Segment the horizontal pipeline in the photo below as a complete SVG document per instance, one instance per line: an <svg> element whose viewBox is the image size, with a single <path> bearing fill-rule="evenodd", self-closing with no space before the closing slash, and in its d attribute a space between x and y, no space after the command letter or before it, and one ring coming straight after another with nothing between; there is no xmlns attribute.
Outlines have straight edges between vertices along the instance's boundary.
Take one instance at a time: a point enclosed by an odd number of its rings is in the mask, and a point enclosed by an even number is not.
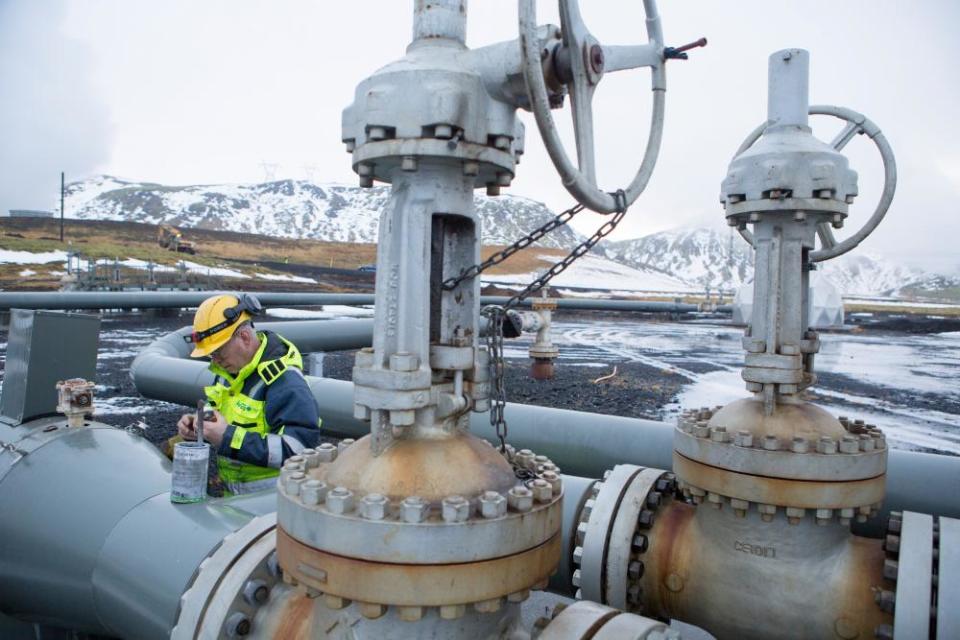
<svg viewBox="0 0 960 640"><path fill-rule="evenodd" d="M239 293L226 291L197 291L193 292L165 291L147 291L143 292L8 292L0 293L0 311L14 308L55 310L78 309L155 309L196 307L208 297L221 293ZM647 313L695 313L705 309L696 304L651 301L561 298L555 300L559 308L574 310L617 311ZM334 305L361 306L374 304L374 294L338 293L253 292L265 307L290 306L311 306ZM484 305L501 305L506 303L510 298L499 296L483 296L480 303ZM527 298L518 305L530 307L532 300ZM717 307L718 312L730 312L730 306Z"/></svg>
<svg viewBox="0 0 960 640"><path fill-rule="evenodd" d="M672 468L673 426L656 421L508 403L505 410L509 441L517 448L527 448L551 458L568 474L597 478L617 464L628 463L667 470ZM890 449L888 462L887 493L883 512L908 510L956 518L960 517L960 503L948 488L960 486L960 458ZM174 333L157 340L138 355L131 367L131 377L139 392L146 397L191 406L203 396L202 386L212 384L212 376L202 362L187 360L189 346ZM320 407L325 429L330 435L358 438L369 433L369 424L353 417L353 386L351 382L307 376L307 381ZM486 414L471 413L471 431L491 441L496 439ZM882 524L878 518L854 529L861 535L879 535ZM329 321L331 328L348 321ZM283 332L289 336L288 323L283 323ZM331 340L344 338L334 331Z"/></svg>

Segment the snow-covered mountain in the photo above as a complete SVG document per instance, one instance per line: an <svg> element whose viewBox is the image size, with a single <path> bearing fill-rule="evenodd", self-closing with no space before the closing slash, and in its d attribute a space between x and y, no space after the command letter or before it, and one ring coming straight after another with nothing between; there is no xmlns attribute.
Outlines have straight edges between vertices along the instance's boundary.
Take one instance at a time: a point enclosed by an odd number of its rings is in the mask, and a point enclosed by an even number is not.
<svg viewBox="0 0 960 640"><path fill-rule="evenodd" d="M608 258L636 268L644 266L661 270L673 276L704 288L732 290L753 279L752 251L733 229L721 231L707 228L688 230L672 230L630 240L608 243L603 247ZM928 273L921 270L896 264L879 256L859 249L820 265L821 272L845 295L888 296L910 296L954 298L960 289L960 278Z"/></svg>
<svg viewBox="0 0 960 640"><path fill-rule="evenodd" d="M389 195L389 187L362 188L335 184L320 184L299 180L285 180L249 185L215 185L167 186L151 183L129 182L109 176L99 176L66 185L65 215L72 218L136 222L156 224L164 222L178 226L263 234L278 237L350 242L376 242L379 214ZM507 195L494 198L477 194L476 205L482 221L484 245L508 245L525 233L543 224L555 215L541 203L521 197ZM563 227L546 236L539 244L548 248L570 248L583 240L572 228Z"/></svg>

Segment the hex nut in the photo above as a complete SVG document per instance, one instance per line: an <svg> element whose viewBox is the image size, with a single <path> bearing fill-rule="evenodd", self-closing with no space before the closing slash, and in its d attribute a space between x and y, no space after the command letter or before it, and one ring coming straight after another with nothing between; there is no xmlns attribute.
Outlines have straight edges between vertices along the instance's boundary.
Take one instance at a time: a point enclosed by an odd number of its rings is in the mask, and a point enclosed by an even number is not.
<svg viewBox="0 0 960 640"><path fill-rule="evenodd" d="M647 550L649 542L647 536L642 534L635 534L633 538L631 547L634 552L643 554Z"/></svg>
<svg viewBox="0 0 960 640"><path fill-rule="evenodd" d="M533 467L533 463L535 456L531 450L527 449L522 449L514 454L514 463L520 467L529 469Z"/></svg>
<svg viewBox="0 0 960 640"><path fill-rule="evenodd" d="M758 504L758 510L761 515L761 519L765 522L771 522L773 519L777 511L777 506L768 504Z"/></svg>
<svg viewBox="0 0 960 640"><path fill-rule="evenodd" d="M387 135L384 127L378 126L369 127L367 134L368 139L372 141L376 141L385 139Z"/></svg>
<svg viewBox="0 0 960 640"><path fill-rule="evenodd" d="M369 619L376 619L382 617L386 612L387 608L385 605L376 603L359 603L360 612L363 617Z"/></svg>
<svg viewBox="0 0 960 640"><path fill-rule="evenodd" d="M495 598L477 602L473 605L475 610L480 613L494 613L500 610L501 606L501 598Z"/></svg>
<svg viewBox="0 0 960 640"><path fill-rule="evenodd" d="M458 604L456 605L444 605L439 607L439 614L440 618L448 620L458 619L465 614L465 604Z"/></svg>
<svg viewBox="0 0 960 640"><path fill-rule="evenodd" d="M847 434L849 435L844 435L839 445L839 450L841 453L848 454L856 453L860 450L857 436Z"/></svg>
<svg viewBox="0 0 960 640"><path fill-rule="evenodd" d="M263 604L269 599L270 586L264 581L259 579L247 580L243 588L242 593L244 601L251 606L258 606Z"/></svg>
<svg viewBox="0 0 960 640"><path fill-rule="evenodd" d="M581 518L584 519L589 519L589 518L596 503L595 499L591 498L586 500L583 507L581 511Z"/></svg>
<svg viewBox="0 0 960 640"><path fill-rule="evenodd" d="M409 426L415 423L415 410L400 410L394 409L389 411L389 420L392 425L397 426Z"/></svg>
<svg viewBox="0 0 960 640"><path fill-rule="evenodd" d="M734 440L734 444L738 446L745 447L753 447L753 438L752 434L748 431L742 430L737 433Z"/></svg>
<svg viewBox="0 0 960 640"><path fill-rule="evenodd" d="M529 598L530 594L530 589L526 589L516 592L507 595L507 601L511 603L520 603L525 601Z"/></svg>
<svg viewBox="0 0 960 640"><path fill-rule="evenodd" d="M334 461L338 454L338 450L336 446L328 442L324 442L316 450L317 455L320 462L328 463Z"/></svg>
<svg viewBox="0 0 960 640"><path fill-rule="evenodd" d="M866 452L873 451L875 447L875 443L872 436L868 434L861 434L859 437L859 450Z"/></svg>
<svg viewBox="0 0 960 640"><path fill-rule="evenodd" d="M892 581L896 581L898 576L898 569L899 565L897 560L888 558L884 560L883 573L884 578Z"/></svg>
<svg viewBox="0 0 960 640"><path fill-rule="evenodd" d="M706 438L710 436L710 429L704 421L703 423L697 423L693 428L693 435L698 438Z"/></svg>
<svg viewBox="0 0 960 640"><path fill-rule="evenodd" d="M725 427L719 426L709 428L710 435L710 439L715 442L724 443L728 441L728 435L726 431Z"/></svg>
<svg viewBox="0 0 960 640"><path fill-rule="evenodd" d="M526 512L532 509L534 497L532 493L528 488L521 486L513 486L508 492L508 505L515 510L521 512Z"/></svg>
<svg viewBox="0 0 960 640"><path fill-rule="evenodd" d="M583 547L579 546L576 546L573 551L572 555L572 559L574 563L578 566L582 564Z"/></svg>
<svg viewBox="0 0 960 640"><path fill-rule="evenodd" d="M418 621L422 618L424 611L423 607L417 606L400 606L398 609L398 613L400 620L410 622Z"/></svg>
<svg viewBox="0 0 960 640"><path fill-rule="evenodd" d="M884 546L885 550L895 554L899 552L900 541L900 537L896 535L888 534L885 539Z"/></svg>
<svg viewBox="0 0 960 640"><path fill-rule="evenodd" d="M768 435L764 437L763 443L763 447L765 450L774 451L778 450L780 446L779 439L774 435Z"/></svg>
<svg viewBox="0 0 960 640"><path fill-rule="evenodd" d="M304 473L300 471L297 471L290 474L284 486L286 493L291 496L296 496L300 494L300 485L305 481L306 477Z"/></svg>
<svg viewBox="0 0 960 640"><path fill-rule="evenodd" d="M304 503L308 505L319 505L325 501L328 491L328 486L324 482L314 479L306 481L300 488L301 498Z"/></svg>
<svg viewBox="0 0 960 640"><path fill-rule="evenodd" d="M326 505L329 510L336 514L342 515L349 512L353 509L353 505L354 501L353 492L345 487L339 486L330 491L327 496Z"/></svg>
<svg viewBox="0 0 960 640"><path fill-rule="evenodd" d="M816 521L818 525L825 525L829 523L833 516L833 509L817 509L815 513Z"/></svg>
<svg viewBox="0 0 960 640"><path fill-rule="evenodd" d="M562 479L558 472L548 470L542 473L542 478L550 483L552 489L555 494L560 494L562 487Z"/></svg>
<svg viewBox="0 0 960 640"><path fill-rule="evenodd" d="M480 166L479 162L473 161L465 161L463 165L463 171L464 175L469 176L477 176L480 170Z"/></svg>
<svg viewBox="0 0 960 640"><path fill-rule="evenodd" d="M662 503L663 495L658 491L654 490L654 491L649 492L646 498L646 504L648 508L654 509L658 508Z"/></svg>
<svg viewBox="0 0 960 640"><path fill-rule="evenodd" d="M341 454L355 442L355 440L351 438L345 438L338 443L337 448L338 455Z"/></svg>
<svg viewBox="0 0 960 640"><path fill-rule="evenodd" d="M418 166L418 162L416 157L412 156L404 156L401 161L401 170L409 172L413 172L417 171Z"/></svg>
<svg viewBox="0 0 960 640"><path fill-rule="evenodd" d="M241 612L235 612L228 617L225 623L224 628L227 637L233 638L246 636L252 631L252 623L248 616Z"/></svg>
<svg viewBox="0 0 960 640"><path fill-rule="evenodd" d="M823 454L836 454L838 450L838 446L836 440L829 436L823 436L819 438L817 445L817 452Z"/></svg>
<svg viewBox="0 0 960 640"><path fill-rule="evenodd" d="M628 566L628 574L629 578L633 580L637 580L643 576L644 570L644 566L642 562L636 561L631 561Z"/></svg>
<svg viewBox="0 0 960 640"><path fill-rule="evenodd" d="M345 608L351 604L351 600L330 594L324 594L324 602L327 607L331 609L338 610Z"/></svg>
<svg viewBox="0 0 960 640"><path fill-rule="evenodd" d="M441 503L443 520L449 523L460 522L464 522L469 518L470 512L470 504L468 500L462 496L458 495L453 495L444 498Z"/></svg>
<svg viewBox="0 0 960 640"><path fill-rule="evenodd" d="M428 502L419 496L408 496L400 504L400 514L403 521L409 523L419 523L426 519L429 508Z"/></svg>
<svg viewBox="0 0 960 640"><path fill-rule="evenodd" d="M370 408L366 406L361 404L355 403L353 413L355 419L362 421L369 421L371 418L371 412Z"/></svg>
<svg viewBox="0 0 960 640"><path fill-rule="evenodd" d="M453 137L453 127L448 124L437 124L434 129L434 137L442 139L448 139Z"/></svg>
<svg viewBox="0 0 960 640"><path fill-rule="evenodd" d="M580 569L576 569L573 573L571 577L571 581L572 585L576 587L580 587L581 585L582 574Z"/></svg>
<svg viewBox="0 0 960 640"><path fill-rule="evenodd" d="M504 516L507 512L507 500L500 493L493 491L486 491L479 497L480 511L483 518L492 519Z"/></svg>
<svg viewBox="0 0 960 640"><path fill-rule="evenodd" d="M707 492L707 500L714 508L718 509L722 508L724 500L722 495L712 492Z"/></svg>
<svg viewBox="0 0 960 640"><path fill-rule="evenodd" d="M576 532L575 540L577 545L583 545L585 537L588 527L588 522L580 522L577 527Z"/></svg>
<svg viewBox="0 0 960 640"><path fill-rule="evenodd" d="M550 483L543 479L533 479L529 484L529 489L532 491L534 498L537 502L546 503L551 501L553 496L553 491Z"/></svg>
<svg viewBox="0 0 960 640"><path fill-rule="evenodd" d="M802 508L791 507L787 507L785 511L789 524L798 524L800 520L804 517L806 510Z"/></svg>
<svg viewBox="0 0 960 640"><path fill-rule="evenodd" d="M387 498L381 494L377 493L370 493L363 497L360 503L360 511L363 518L370 520L381 520L385 518L389 503Z"/></svg>
<svg viewBox="0 0 960 640"><path fill-rule="evenodd" d="M648 528L653 526L655 516L653 511L645 509L642 509L638 517L638 526L645 528Z"/></svg>
<svg viewBox="0 0 960 640"><path fill-rule="evenodd" d="M808 441L803 436L797 436L792 439L791 447L791 451L795 453L807 453L808 449Z"/></svg>
<svg viewBox="0 0 960 640"><path fill-rule="evenodd" d="M407 372L416 371L419 367L420 361L418 355L408 352L398 352L391 355L389 359L389 363L390 369L394 371Z"/></svg>

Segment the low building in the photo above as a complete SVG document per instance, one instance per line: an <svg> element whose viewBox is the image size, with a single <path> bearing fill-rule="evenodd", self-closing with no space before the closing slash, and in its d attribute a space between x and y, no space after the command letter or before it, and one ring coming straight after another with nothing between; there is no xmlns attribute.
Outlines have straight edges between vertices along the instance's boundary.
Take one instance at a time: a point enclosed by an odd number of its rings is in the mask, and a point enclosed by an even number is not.
<svg viewBox="0 0 960 640"><path fill-rule="evenodd" d="M11 209L9 211L9 217L30 218L51 218L55 217L55 213L51 211L35 210Z"/></svg>

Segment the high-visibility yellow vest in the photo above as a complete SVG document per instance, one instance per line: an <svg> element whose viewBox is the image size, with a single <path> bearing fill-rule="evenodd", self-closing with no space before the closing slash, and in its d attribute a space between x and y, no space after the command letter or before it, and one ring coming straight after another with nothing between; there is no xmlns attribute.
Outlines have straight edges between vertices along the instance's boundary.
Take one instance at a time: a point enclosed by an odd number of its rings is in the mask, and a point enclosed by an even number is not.
<svg viewBox="0 0 960 640"><path fill-rule="evenodd" d="M226 489L233 494L249 493L274 487L282 460L283 426L276 432L272 432L266 421L265 399L267 388L290 367L299 374L302 370L302 356L296 347L284 338L277 336L287 347L286 354L276 359L260 362L267 344L267 337L259 333L260 347L250 362L239 371L235 377L214 363L210 363L210 370L217 376L213 385L204 388L208 403L222 414L226 422L235 426L229 447L239 451L246 435L251 433L267 439L271 466L264 467L229 458L222 455L218 457L218 470ZM248 378L255 374L260 378L246 393L242 391ZM289 436L287 442L296 449L304 446Z"/></svg>

